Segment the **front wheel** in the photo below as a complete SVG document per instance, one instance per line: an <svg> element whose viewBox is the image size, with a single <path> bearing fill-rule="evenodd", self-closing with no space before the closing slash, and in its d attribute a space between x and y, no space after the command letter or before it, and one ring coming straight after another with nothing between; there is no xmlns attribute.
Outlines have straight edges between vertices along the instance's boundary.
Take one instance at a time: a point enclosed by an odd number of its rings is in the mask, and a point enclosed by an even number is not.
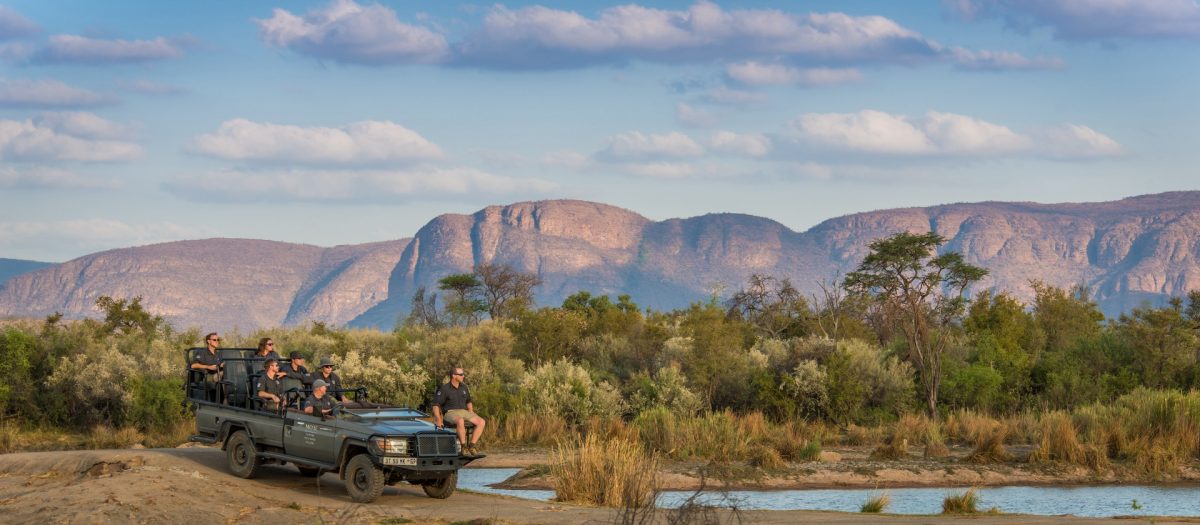
<svg viewBox="0 0 1200 525"><path fill-rule="evenodd" d="M346 469L346 488L353 501L360 503L369 503L381 496L385 483L385 477L381 468L375 466L368 454L360 454L353 457L348 463Z"/></svg>
<svg viewBox="0 0 1200 525"><path fill-rule="evenodd" d="M452 495L456 488L457 482L457 470L444 478L431 482L422 485L423 490L429 497L437 499L445 499Z"/></svg>
<svg viewBox="0 0 1200 525"><path fill-rule="evenodd" d="M261 459L257 455L257 450L252 440L245 431L239 430L231 436L226 446L228 465L231 472L236 476L249 479L255 476L261 463Z"/></svg>

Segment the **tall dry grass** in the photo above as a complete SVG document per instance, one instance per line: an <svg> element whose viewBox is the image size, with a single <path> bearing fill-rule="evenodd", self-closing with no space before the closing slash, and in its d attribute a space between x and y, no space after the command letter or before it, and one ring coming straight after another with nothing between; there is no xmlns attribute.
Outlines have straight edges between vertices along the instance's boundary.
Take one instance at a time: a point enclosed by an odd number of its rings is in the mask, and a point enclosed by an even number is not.
<svg viewBox="0 0 1200 525"><path fill-rule="evenodd" d="M657 456L646 452L644 447L636 441L621 438L604 440L593 434L580 439L559 444L551 454L550 468L557 500L609 507L624 507L645 508L653 505L658 492L657 474L659 463Z"/></svg>
<svg viewBox="0 0 1200 525"><path fill-rule="evenodd" d="M522 413L518 412L498 419L491 427L495 427L488 439L494 445L529 445L542 446L553 445L566 436L572 435L566 423L560 418L551 416Z"/></svg>
<svg viewBox="0 0 1200 525"><path fill-rule="evenodd" d="M937 425L924 415L905 414L892 425L890 432L882 444L871 453L871 459L895 460L904 458L908 456L909 447L924 443L930 433L931 426Z"/></svg>
<svg viewBox="0 0 1200 525"><path fill-rule="evenodd" d="M978 512L977 507L979 498L975 488L971 488L966 491L961 493L950 493L944 498L942 509L943 514L973 514Z"/></svg>

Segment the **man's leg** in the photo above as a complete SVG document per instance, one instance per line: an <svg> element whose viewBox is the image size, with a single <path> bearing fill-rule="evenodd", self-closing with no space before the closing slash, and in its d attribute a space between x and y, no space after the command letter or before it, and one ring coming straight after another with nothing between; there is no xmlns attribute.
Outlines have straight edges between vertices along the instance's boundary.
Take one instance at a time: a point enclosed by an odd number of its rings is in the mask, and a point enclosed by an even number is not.
<svg viewBox="0 0 1200 525"><path fill-rule="evenodd" d="M466 439L465 418L455 418L455 421L457 433L460 444L464 447L468 445Z"/></svg>
<svg viewBox="0 0 1200 525"><path fill-rule="evenodd" d="M486 423L484 419L478 415L474 415L470 420L474 427L471 444L473 446L478 442L484 430Z"/></svg>

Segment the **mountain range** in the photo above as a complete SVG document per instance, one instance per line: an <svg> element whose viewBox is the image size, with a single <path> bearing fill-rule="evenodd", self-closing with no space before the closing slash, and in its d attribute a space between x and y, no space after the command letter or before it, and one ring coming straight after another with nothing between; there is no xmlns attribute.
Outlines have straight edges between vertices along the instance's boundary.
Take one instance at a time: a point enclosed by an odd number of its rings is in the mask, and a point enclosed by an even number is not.
<svg viewBox="0 0 1200 525"><path fill-rule="evenodd" d="M206 329L249 328L320 321L336 325L390 328L407 312L413 293L421 286L436 292L436 281L447 274L468 272L479 263L505 264L542 277L534 299L541 305L557 305L569 294L585 289L594 294L630 294L639 305L661 309L677 308L721 290L729 294L755 273L788 278L807 294L857 267L872 240L902 231L935 231L949 240L942 249L962 252L968 262L990 269L990 275L975 289L996 288L1029 300L1032 278L1065 288L1078 283L1088 287L1110 317L1147 301L1156 303L1200 287L1200 190L1139 196L1111 202L1048 204L1021 202L983 202L871 211L830 219L800 233L768 218L726 213L655 222L628 210L591 201L553 200L487 207L471 215L447 214L434 218L410 238L330 248L259 240L235 239L192 240L105 251L17 275L0 284L0 316L43 316L58 311L70 317L98 315L93 305L97 296L143 297L145 306L179 326L198 326Z"/></svg>

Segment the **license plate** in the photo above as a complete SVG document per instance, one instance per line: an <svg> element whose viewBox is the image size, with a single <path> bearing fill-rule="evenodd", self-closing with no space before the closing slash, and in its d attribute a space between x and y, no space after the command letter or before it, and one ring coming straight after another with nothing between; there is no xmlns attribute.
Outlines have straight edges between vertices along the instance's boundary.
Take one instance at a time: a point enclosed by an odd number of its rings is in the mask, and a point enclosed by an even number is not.
<svg viewBox="0 0 1200 525"><path fill-rule="evenodd" d="M397 457L383 457L381 462L385 465L392 466L413 466L417 465L417 458Z"/></svg>

